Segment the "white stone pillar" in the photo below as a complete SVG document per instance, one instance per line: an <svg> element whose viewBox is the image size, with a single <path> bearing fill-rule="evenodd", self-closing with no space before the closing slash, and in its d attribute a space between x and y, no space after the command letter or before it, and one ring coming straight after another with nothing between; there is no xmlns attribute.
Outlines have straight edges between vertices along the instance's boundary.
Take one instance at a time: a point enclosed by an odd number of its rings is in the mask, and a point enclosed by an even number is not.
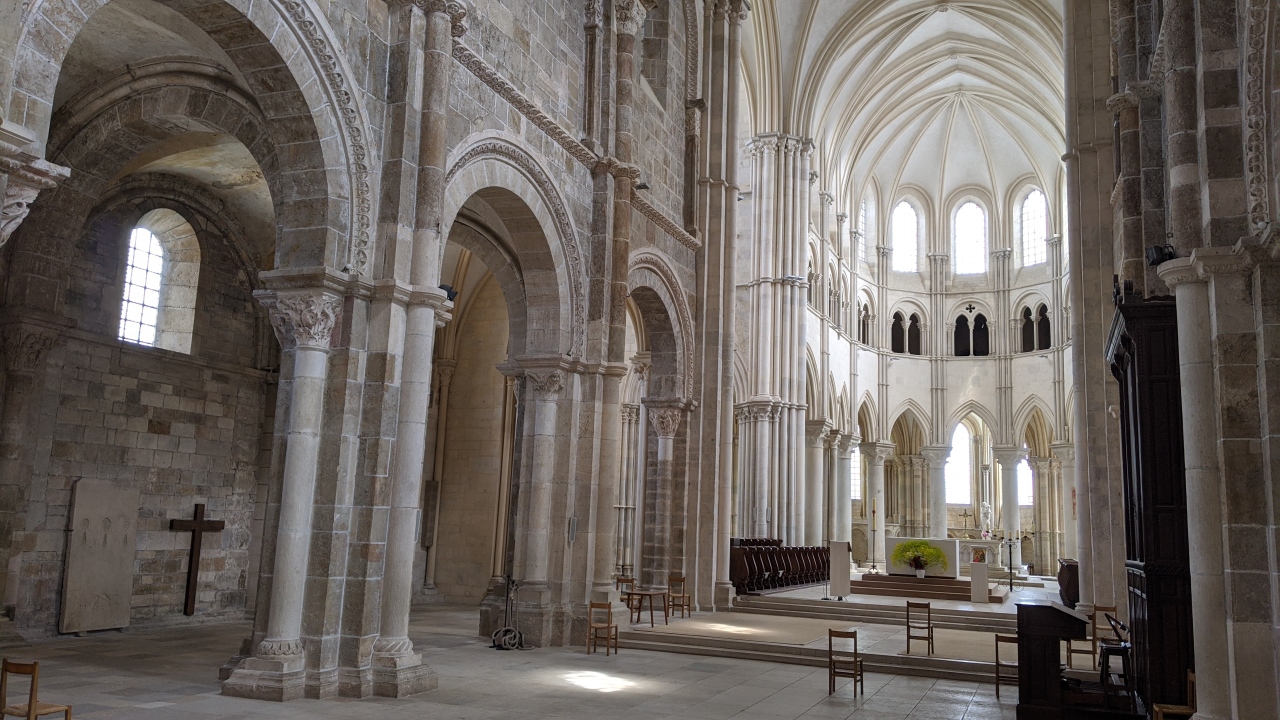
<svg viewBox="0 0 1280 720"><path fill-rule="evenodd" d="M533 397L534 427L531 447L528 513L526 524L526 548L522 591L528 594L538 594L540 603L549 592L548 581L552 492L555 479L557 404L565 380L560 370L542 371L528 371L527 377Z"/></svg>
<svg viewBox="0 0 1280 720"><path fill-rule="evenodd" d="M1062 557L1079 560L1079 551L1077 543L1077 517L1075 489L1075 448L1071 443L1050 446L1054 456L1058 459L1061 482L1059 488L1061 493L1060 506L1062 529ZM1053 573L1058 572L1055 565Z"/></svg>
<svg viewBox="0 0 1280 720"><path fill-rule="evenodd" d="M635 516L637 504L637 488L639 444L639 426L640 406L633 404L623 404L621 408L622 424L621 459L622 465L622 485L617 507L616 569L619 574L624 576L633 577Z"/></svg>
<svg viewBox="0 0 1280 720"><path fill-rule="evenodd" d="M838 438L836 447L837 455L835 480L831 496L834 509L832 514L833 526L829 540L846 543L851 541L852 510L851 490L854 480L852 476L852 454L855 438L850 435L843 435Z"/></svg>
<svg viewBox="0 0 1280 720"><path fill-rule="evenodd" d="M996 448L993 453L999 467L1001 494L1001 529L1006 539L1014 539L1012 554L1004 557L1012 557L1011 564L1016 572L1022 564L1020 536L1021 538L1020 511L1018 501L1016 470L1017 465L1027 452L1023 449ZM1010 553L1008 549L1003 553Z"/></svg>
<svg viewBox="0 0 1280 720"><path fill-rule="evenodd" d="M1161 279L1174 289L1178 324L1179 367L1183 421L1185 476L1188 513L1188 540L1193 640L1196 675L1197 705L1196 720L1222 720L1233 717L1228 674L1230 665L1224 573L1221 470L1218 453L1213 341L1208 284L1197 275L1189 258L1180 258L1163 263L1158 270Z"/></svg>
<svg viewBox="0 0 1280 720"><path fill-rule="evenodd" d="M301 639L314 496L323 412L329 344L342 307L342 298L328 289L289 289L274 293L260 291L259 299L268 307L275 332L283 349L294 348L294 371L287 429L280 504L266 636L256 647L254 657L247 658L223 685L222 694L282 701L301 698L304 690L304 649Z"/></svg>
<svg viewBox="0 0 1280 720"><path fill-rule="evenodd" d="M928 463L927 512L927 536L931 538L946 538L948 530L945 484L945 464L951 448L943 446L922 447L921 454Z"/></svg>
<svg viewBox="0 0 1280 720"><path fill-rule="evenodd" d="M824 532L823 501L826 493L825 486L825 452L824 437L830 429L826 421L806 422L806 456L804 486L804 516L803 539L805 545L817 546L822 544Z"/></svg>
<svg viewBox="0 0 1280 720"><path fill-rule="evenodd" d="M869 464L867 496L864 501L867 507L868 531L873 535L868 538L870 559L882 573L887 571L887 562L885 556L885 462L894 450L895 445L887 443L865 443L860 446L863 461Z"/></svg>

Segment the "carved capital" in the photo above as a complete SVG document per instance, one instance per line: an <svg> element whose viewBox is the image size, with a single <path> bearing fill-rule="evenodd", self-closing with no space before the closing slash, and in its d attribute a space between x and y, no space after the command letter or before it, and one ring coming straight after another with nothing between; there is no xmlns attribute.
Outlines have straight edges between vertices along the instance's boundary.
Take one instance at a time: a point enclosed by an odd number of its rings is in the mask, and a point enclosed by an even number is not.
<svg viewBox="0 0 1280 720"><path fill-rule="evenodd" d="M1107 99L1106 103L1107 109L1115 115L1126 109L1138 107L1138 98L1133 94L1129 92L1122 92L1111 96Z"/></svg>
<svg viewBox="0 0 1280 720"><path fill-rule="evenodd" d="M933 468L943 467L952 449L948 447L931 446L921 448L920 454Z"/></svg>
<svg viewBox="0 0 1280 720"><path fill-rule="evenodd" d="M70 169L50 163L0 140L0 172L8 174L8 181L4 191L3 201L0 205L0 249L5 244L29 213L30 206L42 190L53 188L62 180L69 176Z"/></svg>
<svg viewBox="0 0 1280 720"><path fill-rule="evenodd" d="M864 443L860 445L860 452L872 465L883 464L891 455L895 448L895 445L887 443Z"/></svg>
<svg viewBox="0 0 1280 720"><path fill-rule="evenodd" d="M558 369L549 371L531 371L526 373L526 377L534 394L535 399L541 401L553 401L557 399L558 395L563 388L563 375Z"/></svg>
<svg viewBox="0 0 1280 720"><path fill-rule="evenodd" d="M0 340L3 344L3 351L6 370L11 373L34 373L42 366L47 352L53 345L59 336L58 330L48 327L16 323L5 327L0 333Z"/></svg>
<svg viewBox="0 0 1280 720"><path fill-rule="evenodd" d="M648 407L649 421L653 426L656 433L659 437L674 438L684 414L684 410L671 407Z"/></svg>
<svg viewBox="0 0 1280 720"><path fill-rule="evenodd" d="M640 406L635 404L622 404L621 409L622 421L625 423L637 423L639 420Z"/></svg>
<svg viewBox="0 0 1280 720"><path fill-rule="evenodd" d="M333 331L341 315L342 298L329 291L314 289L258 293L260 300L268 310L273 328L280 343L285 347L303 347L317 349L329 349Z"/></svg>
<svg viewBox="0 0 1280 720"><path fill-rule="evenodd" d="M821 447L825 437L831 429L827 421L824 420L820 421L811 421L806 423L805 432L806 440L808 447Z"/></svg>
<svg viewBox="0 0 1280 720"><path fill-rule="evenodd" d="M1028 450L1021 448L993 448L993 457L1001 467L1002 471L1012 471L1020 461L1028 456Z"/></svg>
<svg viewBox="0 0 1280 720"><path fill-rule="evenodd" d="M641 0L615 0L615 22L618 34L636 35L642 28L649 9Z"/></svg>

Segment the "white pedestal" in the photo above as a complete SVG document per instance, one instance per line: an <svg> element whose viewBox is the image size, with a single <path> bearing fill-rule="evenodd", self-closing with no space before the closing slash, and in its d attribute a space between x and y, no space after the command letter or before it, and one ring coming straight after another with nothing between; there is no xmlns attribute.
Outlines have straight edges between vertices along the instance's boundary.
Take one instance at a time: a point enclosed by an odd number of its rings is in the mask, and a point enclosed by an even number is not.
<svg viewBox="0 0 1280 720"><path fill-rule="evenodd" d="M830 541L829 546L830 558L829 562L830 572L830 597L844 597L849 595L851 591L850 584L850 558L849 543L841 541Z"/></svg>
<svg viewBox="0 0 1280 720"><path fill-rule="evenodd" d="M975 603L985 603L989 602L988 564L973 562L970 566L971 590L971 601Z"/></svg>

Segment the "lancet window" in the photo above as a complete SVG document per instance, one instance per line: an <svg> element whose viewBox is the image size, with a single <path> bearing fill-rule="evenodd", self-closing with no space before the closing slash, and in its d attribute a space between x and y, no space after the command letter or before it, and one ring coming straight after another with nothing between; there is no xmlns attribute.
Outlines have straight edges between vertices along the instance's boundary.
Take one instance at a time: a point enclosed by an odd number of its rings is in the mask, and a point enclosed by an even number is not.
<svg viewBox="0 0 1280 720"><path fill-rule="evenodd" d="M953 433L951 440L951 450L944 468L944 479L946 502L950 504L963 505L972 505L972 435L964 423L959 423Z"/></svg>
<svg viewBox="0 0 1280 720"><path fill-rule="evenodd" d="M1047 202L1044 194L1038 189L1028 194L1021 205L1021 246L1024 266L1031 266L1046 263L1047 255Z"/></svg>
<svg viewBox="0 0 1280 720"><path fill-rule="evenodd" d="M901 201L896 206L892 215L893 270L903 272L917 272L918 266L919 222L916 210L907 201Z"/></svg>
<svg viewBox="0 0 1280 720"><path fill-rule="evenodd" d="M1021 340L1022 351L1027 352L1050 349L1052 342L1048 310L1046 304L1040 304L1033 315L1031 307L1024 307L1022 311Z"/></svg>
<svg viewBox="0 0 1280 720"><path fill-rule="evenodd" d="M974 356L988 356L990 348L988 323L984 314L978 312L971 323L966 315L962 314L958 316L955 323L954 338L954 355L959 357Z"/></svg>
<svg viewBox="0 0 1280 720"><path fill-rule="evenodd" d="M985 211L977 204L971 201L960 206L955 215L954 240L954 255L955 273L960 274L978 274L985 273L987 268L987 225Z"/></svg>

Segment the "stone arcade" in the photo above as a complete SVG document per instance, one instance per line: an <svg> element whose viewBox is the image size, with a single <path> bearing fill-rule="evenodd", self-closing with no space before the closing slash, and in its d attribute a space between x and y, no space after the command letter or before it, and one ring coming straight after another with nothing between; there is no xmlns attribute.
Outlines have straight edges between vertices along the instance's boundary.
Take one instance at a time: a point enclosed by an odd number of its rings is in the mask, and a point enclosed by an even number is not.
<svg viewBox="0 0 1280 720"><path fill-rule="evenodd" d="M221 694L261 700L429 696L441 681L416 639L418 620L463 608L481 637L504 625L511 582L526 643L543 648L583 645L590 601L619 603L618 575L657 591L682 574L696 612L731 608L730 538L773 538L797 547L849 542L855 563L884 565L893 538L952 539L961 575L976 554L1028 574L1054 574L1059 558L1079 559L1080 610L1117 606L1120 617L1145 623L1146 589L1135 589L1135 498L1128 488L1153 447L1121 430L1136 401L1118 391L1131 337L1109 337L1118 305L1176 302L1176 377L1183 442L1162 450L1186 475L1159 497L1186 511L1187 668L1197 670L1198 719L1280 717L1280 444L1272 431L1280 317L1275 39L1280 3L1260 0L16 0L0 5L0 593L15 630L37 645L63 633L243 623L243 645L221 668ZM185 531L194 504L226 524L193 553Z"/></svg>

